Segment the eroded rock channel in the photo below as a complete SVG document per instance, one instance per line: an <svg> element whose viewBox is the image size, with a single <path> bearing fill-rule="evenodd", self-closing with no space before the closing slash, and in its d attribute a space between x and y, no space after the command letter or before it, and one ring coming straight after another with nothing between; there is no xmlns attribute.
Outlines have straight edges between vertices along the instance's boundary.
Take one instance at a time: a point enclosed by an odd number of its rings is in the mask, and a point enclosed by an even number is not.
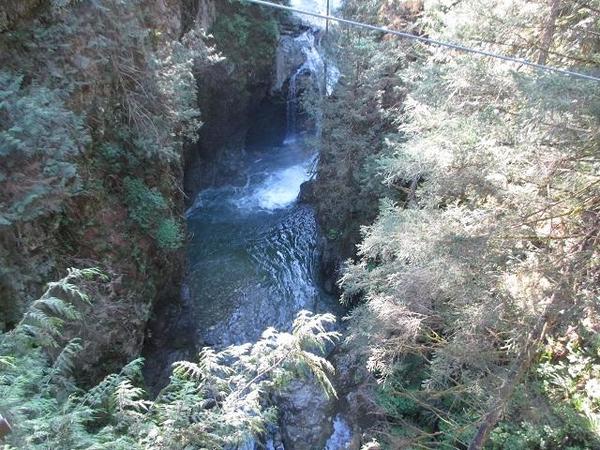
<svg viewBox="0 0 600 450"><path fill-rule="evenodd" d="M279 41L269 93L254 111L242 138L233 135L228 154L203 170L217 175L190 199L186 215L188 228L187 271L179 302L158 305L148 332L146 377L155 393L167 383L171 364L182 359L193 359L203 346L223 347L256 342L268 327L289 331L298 311L305 310L318 313L332 312L340 317L343 313L337 300L322 288L320 246L321 234L312 206L298 200L302 185L314 175L318 152L312 138L318 127L303 115L297 98L308 86L330 94L340 73L331 65L327 85L322 87L324 64L319 47L321 31L316 25L298 22ZM249 442L247 448L270 448L289 449L324 448L331 449L346 448L352 437L348 426L340 415L338 402L325 396L315 383L296 379L275 401L280 411L280 423L263 442ZM197 176L200 170L186 176Z"/></svg>

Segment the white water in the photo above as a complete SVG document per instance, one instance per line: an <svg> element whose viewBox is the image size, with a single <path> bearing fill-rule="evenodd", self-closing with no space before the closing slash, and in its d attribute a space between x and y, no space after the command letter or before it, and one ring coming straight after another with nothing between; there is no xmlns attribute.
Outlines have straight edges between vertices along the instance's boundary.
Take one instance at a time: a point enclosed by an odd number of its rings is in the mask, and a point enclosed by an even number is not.
<svg viewBox="0 0 600 450"><path fill-rule="evenodd" d="M289 82L287 108L288 138L297 134L297 122L299 95L298 94L298 81L303 77L309 77L311 84L323 95L323 81L325 77L325 94L329 96L333 91L340 78L340 72L336 66L329 61L324 59L319 50L320 45L317 41L318 29L314 28L307 31L294 38L297 47L301 48L304 58L304 62L291 76ZM327 76L324 76L326 70Z"/></svg>
<svg viewBox="0 0 600 450"><path fill-rule="evenodd" d="M349 449L351 444L352 432L350 428L342 416L338 414L334 420L334 432L328 440L326 444L325 450L336 450Z"/></svg>
<svg viewBox="0 0 600 450"><path fill-rule="evenodd" d="M291 0L289 5L295 8L321 14L326 14L327 10L326 6L327 4L327 0ZM324 27L326 21L315 17L297 14L302 20L315 26ZM342 5L342 0L330 0L330 13L332 13Z"/></svg>
<svg viewBox="0 0 600 450"><path fill-rule="evenodd" d="M243 198L240 206L245 207L257 205L261 208L267 210L273 210L286 207L292 204L297 199L302 184L309 179L309 174L305 165L300 164L280 170L268 176L264 183L249 197Z"/></svg>
<svg viewBox="0 0 600 450"><path fill-rule="evenodd" d="M325 68L325 61L318 49L314 31L310 30L303 33L297 37L295 39L302 48L305 58L305 62L296 72L292 77L293 80L300 75L308 72L318 86L320 86L322 81ZM331 95L335 86L339 80L340 76L340 71L331 62L327 61L327 79L326 94ZM295 92L291 93L295 95Z"/></svg>

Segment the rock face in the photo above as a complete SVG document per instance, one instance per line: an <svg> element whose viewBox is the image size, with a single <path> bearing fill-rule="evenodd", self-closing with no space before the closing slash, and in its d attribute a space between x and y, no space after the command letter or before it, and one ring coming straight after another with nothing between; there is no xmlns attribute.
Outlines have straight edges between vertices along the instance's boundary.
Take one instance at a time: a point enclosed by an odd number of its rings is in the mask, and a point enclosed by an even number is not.
<svg viewBox="0 0 600 450"><path fill-rule="evenodd" d="M205 31L208 31L212 26L217 18L217 9L215 0L181 0L182 5L180 18L182 26L182 32L188 31L192 26L196 25Z"/></svg>
<svg viewBox="0 0 600 450"><path fill-rule="evenodd" d="M187 360L195 360L197 355L197 346L195 340L195 328L192 299L190 298L189 289L184 283L179 298L164 298L155 305L153 315L147 326L147 337L144 347L143 356L146 360L144 367L144 374L147 388L151 395L158 395L161 388L168 384L172 369L172 364L178 361Z"/></svg>
<svg viewBox="0 0 600 450"><path fill-rule="evenodd" d="M335 398L327 398L321 387L315 381L299 380L292 380L277 400L280 413L280 424L283 441L286 450L322 450L333 431L333 422L332 418L335 408Z"/></svg>
<svg viewBox="0 0 600 450"><path fill-rule="evenodd" d="M207 30L212 26L216 19L217 12L216 7L214 1L210 0L198 0L198 11L196 17L197 22L202 29Z"/></svg>
<svg viewBox="0 0 600 450"><path fill-rule="evenodd" d="M281 94L285 84L297 71L304 63L306 59L306 54L309 50L310 44L308 40L299 40L298 36L288 35L283 35L280 39L276 54L275 63L275 76L273 81L272 92Z"/></svg>
<svg viewBox="0 0 600 450"><path fill-rule="evenodd" d="M150 110L163 99L157 87L154 56L182 34L180 18L184 15L184 0L143 0L132 6L131 2L106 2L111 8L103 8L96 2L54 2L31 0L0 1L0 64L3 73L24 75L27 80L15 94L16 98L31 98L37 92L60 92L65 104L60 107L64 114L81 118L83 127L90 132L76 155L69 159L69 166L78 177L78 188L65 195L52 195L52 206L33 216L17 215L13 223L0 225L0 327L3 331L12 328L30 302L39 296L45 283L62 277L68 267L98 267L110 276L111 282L90 286L90 295L94 302L85 312L86 323L66 327L64 334L81 336L86 346L79 356L77 375L85 383L94 383L140 355L146 323L154 303L179 295L178 281L182 272L183 254L180 250L165 251L150 234L141 228L132 218L133 209L127 202L123 180L127 177L135 177L152 192L159 192L169 203L162 212L166 216L179 217L184 209L179 181L182 177L180 164L157 161L153 153L142 152L132 144L140 131L122 121L124 97L138 97L133 86L145 86L144 111ZM29 168L19 167L12 172L26 180L68 179L64 174L48 175L37 161L56 153L41 148ZM131 66L107 64L106 51L131 55ZM121 85L114 81L128 69L138 74L135 83ZM57 117L50 131L67 129ZM123 156L136 153L137 163L124 163ZM175 153L182 149L166 138L164 144L172 144ZM0 187L0 204L8 193ZM92 42L107 42L108 51ZM45 90L30 90L29 85L43 86ZM51 8L51 3L64 4L65 8ZM6 167L6 159L0 162L0 166ZM25 45L14 43L29 40ZM75 332L77 325L84 329Z"/></svg>

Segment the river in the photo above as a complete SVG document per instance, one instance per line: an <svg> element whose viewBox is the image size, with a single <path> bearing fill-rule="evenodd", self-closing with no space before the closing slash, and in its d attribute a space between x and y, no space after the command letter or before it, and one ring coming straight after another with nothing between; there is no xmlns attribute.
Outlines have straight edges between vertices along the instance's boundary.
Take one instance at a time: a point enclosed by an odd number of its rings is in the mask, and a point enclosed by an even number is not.
<svg viewBox="0 0 600 450"><path fill-rule="evenodd" d="M188 269L187 284L190 296L198 311L198 340L205 344L222 346L256 341L267 327L288 331L298 311L305 309L316 312L329 312L337 309L337 302L320 288L318 243L319 232L312 207L297 202L302 183L310 178L317 152L308 145L302 135L290 136L278 146L259 147L241 154L244 176L240 183L209 188L200 193L187 214L189 232L192 238L188 246Z"/></svg>
<svg viewBox="0 0 600 450"><path fill-rule="evenodd" d="M289 78L288 107L277 120L287 124L287 136L277 141L259 126L251 130L252 142L235 154L237 174L200 192L186 213L189 238L186 251L187 270L179 303L157 305L150 328L152 335L145 350L147 361L145 372L151 390L155 393L168 382L170 364L178 360L195 358L199 349L206 345L221 348L232 345L256 342L267 328L273 327L281 331L289 331L298 312L304 310L320 313L332 312L340 317L342 310L337 300L322 290L320 276L320 233L313 207L298 200L302 185L313 176L318 156L313 132L298 125L298 82L300 78L319 87L322 83L324 63L319 53L316 41L319 31L315 28L288 39L289 45L304 57L304 61ZM350 439L350 429L339 414L318 419L322 422L331 424L331 435L325 446L329 450L345 448ZM328 72L326 93L331 92L339 76L337 69L332 66Z"/></svg>

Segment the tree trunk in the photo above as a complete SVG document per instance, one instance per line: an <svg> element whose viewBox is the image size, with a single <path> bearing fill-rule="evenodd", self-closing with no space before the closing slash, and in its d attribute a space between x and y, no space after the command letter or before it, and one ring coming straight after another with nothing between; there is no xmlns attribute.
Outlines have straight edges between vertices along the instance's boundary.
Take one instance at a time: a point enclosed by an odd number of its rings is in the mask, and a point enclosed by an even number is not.
<svg viewBox="0 0 600 450"><path fill-rule="evenodd" d="M511 399L515 389L524 374L528 371L531 364L538 352L539 345L542 341L547 331L548 322L545 313L538 320L529 335L526 342L525 347L521 353L516 359L512 369L501 388L499 397L492 408L485 415L482 419L476 434L470 444L467 450L482 450L489 436L490 432L494 429L502 414Z"/></svg>
<svg viewBox="0 0 600 450"><path fill-rule="evenodd" d="M556 22L559 15L560 9L560 0L550 0L550 13L547 21L544 27L543 36L542 34L540 45L540 50L538 60L538 64L545 65L551 45L553 40L556 27Z"/></svg>

